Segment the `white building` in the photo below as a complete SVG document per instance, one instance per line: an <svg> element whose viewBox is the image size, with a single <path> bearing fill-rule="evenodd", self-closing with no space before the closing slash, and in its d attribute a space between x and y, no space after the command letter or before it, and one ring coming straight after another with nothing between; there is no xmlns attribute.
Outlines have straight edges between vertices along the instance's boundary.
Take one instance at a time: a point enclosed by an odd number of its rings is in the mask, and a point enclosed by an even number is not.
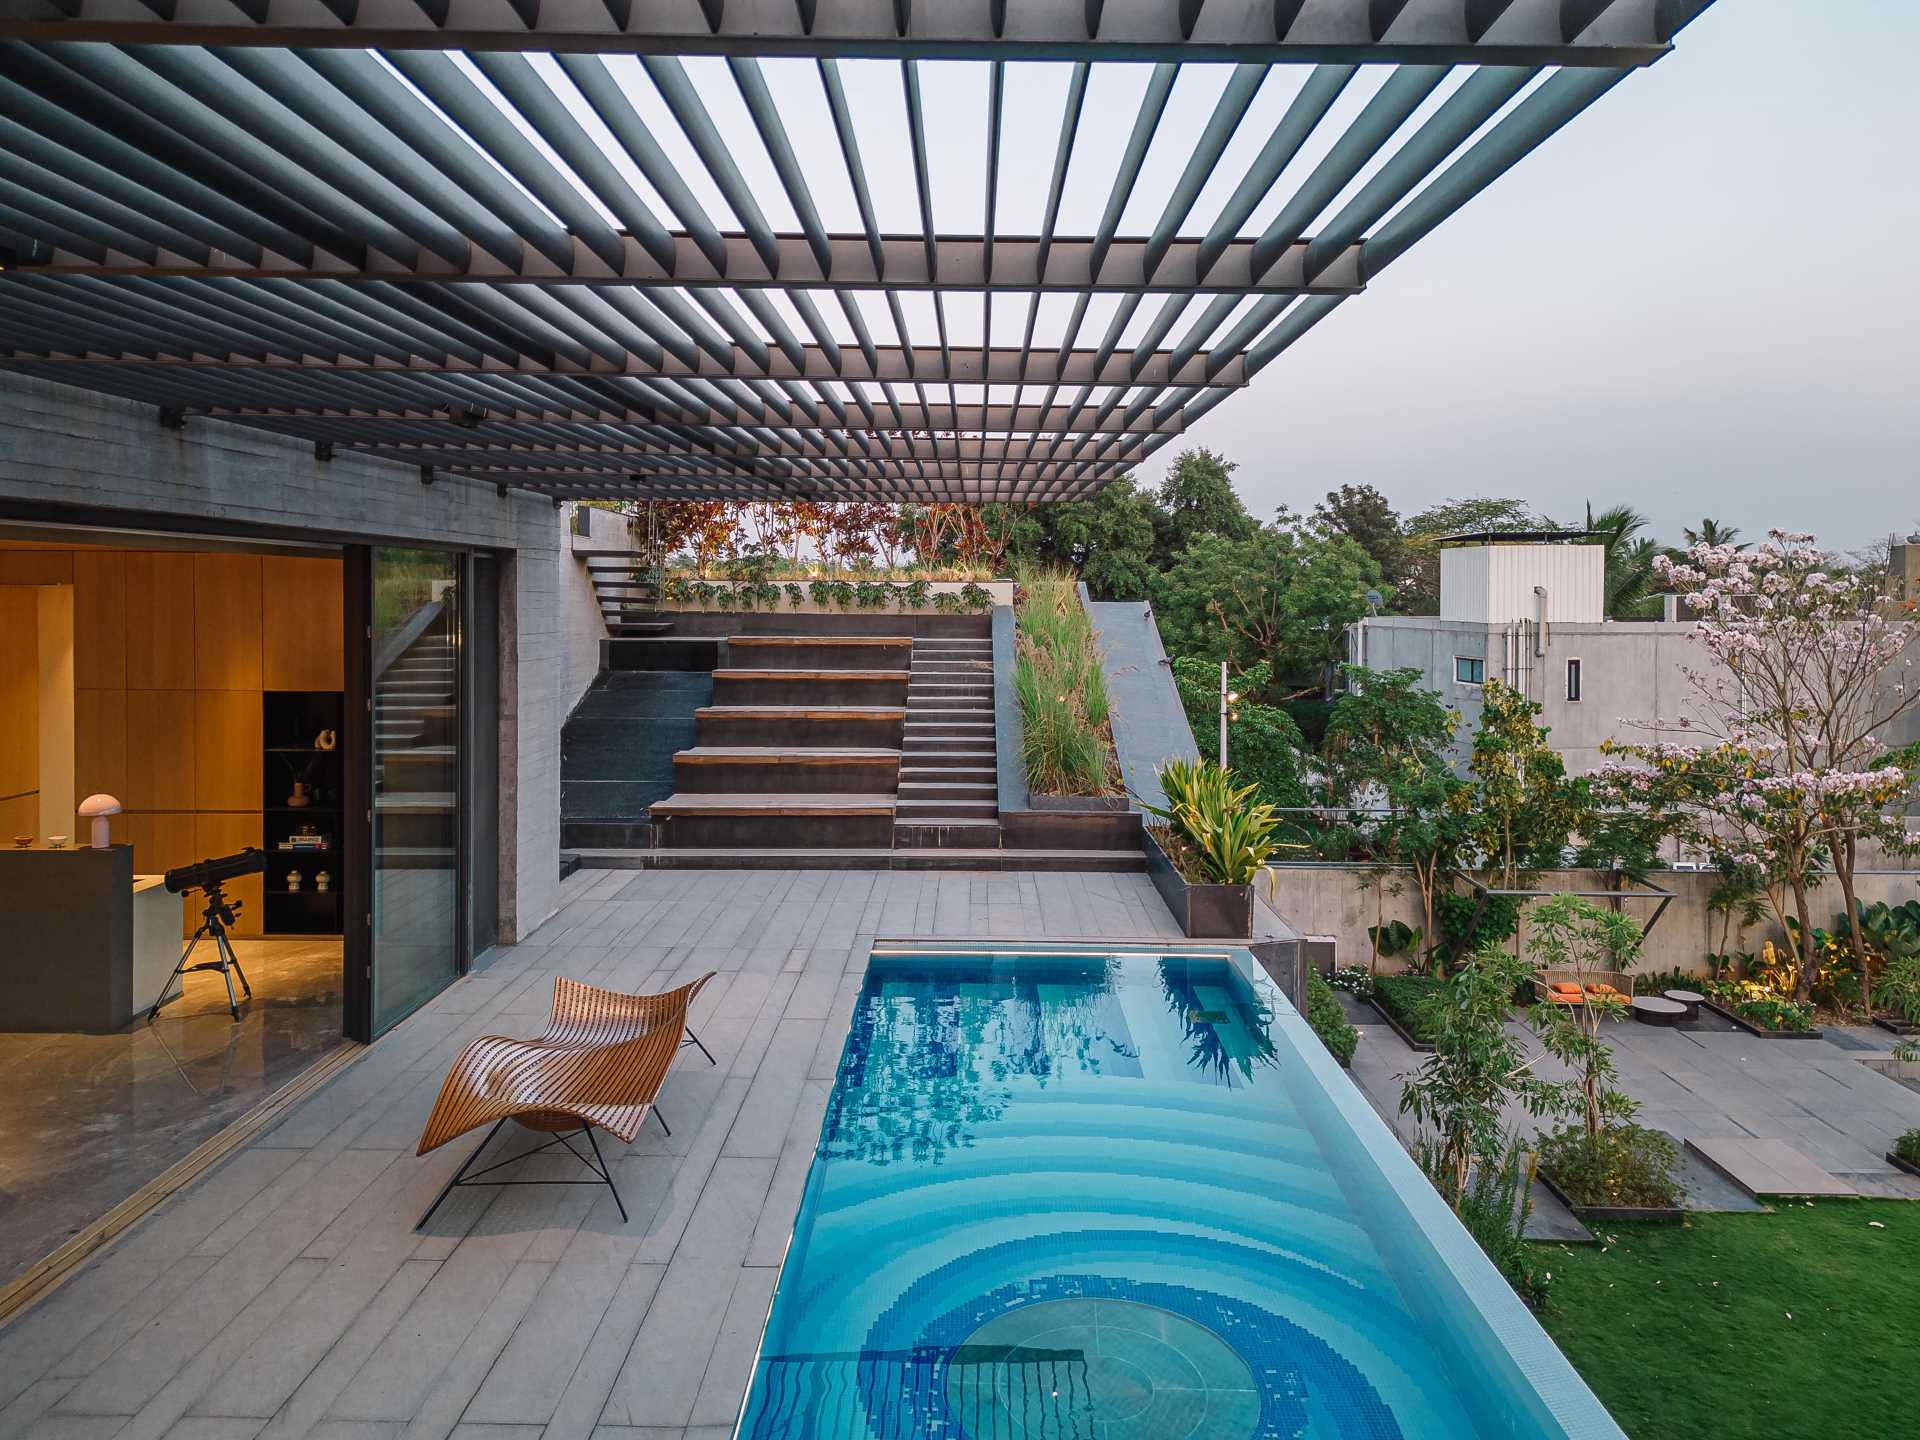
<svg viewBox="0 0 1920 1440"><path fill-rule="evenodd" d="M1691 623L1672 621L1610 621L1605 618L1604 546L1588 541L1583 532L1541 532L1522 535L1477 535L1445 541L1441 550L1441 613L1437 616L1379 616L1360 621L1348 629L1348 659L1374 669L1413 667L1462 719L1455 754L1465 762L1487 680L1498 679L1544 707L1541 722L1575 774L1598 766L1601 744L1610 737L1646 738L1648 731L1624 722L1678 714L1691 691L1682 669L1705 662Z"/></svg>
<svg viewBox="0 0 1920 1440"><path fill-rule="evenodd" d="M1678 619L1673 596L1662 620L1620 621L1605 618L1604 547L1578 531L1460 536L1441 542L1441 613L1437 616L1373 616L1348 627L1348 661L1375 669L1414 668L1461 718L1454 754L1464 764L1488 679L1502 681L1544 707L1539 720L1572 774L1596 769L1606 740L1645 741L1660 735L1641 722L1686 716L1699 698L1685 671L1712 663L1691 622ZM1893 546L1892 567L1896 582L1920 580L1920 536L1913 543ZM1896 746L1920 737L1919 706L1885 739Z"/></svg>

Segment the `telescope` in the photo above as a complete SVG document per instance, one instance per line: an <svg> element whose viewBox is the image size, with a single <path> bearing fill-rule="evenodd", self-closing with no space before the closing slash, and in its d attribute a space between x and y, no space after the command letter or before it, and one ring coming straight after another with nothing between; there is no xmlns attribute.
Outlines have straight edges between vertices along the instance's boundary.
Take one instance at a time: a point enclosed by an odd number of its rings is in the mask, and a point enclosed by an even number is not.
<svg viewBox="0 0 1920 1440"><path fill-rule="evenodd" d="M237 1023L240 1017L232 980L237 974L246 997L251 1000L251 989L231 945L228 930L234 924L242 902L228 901L223 892L224 883L240 877L265 871L266 856L260 848L249 847L229 856L205 859L165 871L164 886L169 893L180 894L197 889L205 892L206 902L201 922L148 1013L150 1025L170 996L175 982L186 972L218 970L225 981L231 1018ZM209 962L189 963L201 939L212 940L217 958Z"/></svg>
<svg viewBox="0 0 1920 1440"><path fill-rule="evenodd" d="M249 847L237 853L223 857L204 859L165 871L164 887L169 893L182 894L193 889L212 890L235 878L264 871L266 863L265 853L257 847Z"/></svg>

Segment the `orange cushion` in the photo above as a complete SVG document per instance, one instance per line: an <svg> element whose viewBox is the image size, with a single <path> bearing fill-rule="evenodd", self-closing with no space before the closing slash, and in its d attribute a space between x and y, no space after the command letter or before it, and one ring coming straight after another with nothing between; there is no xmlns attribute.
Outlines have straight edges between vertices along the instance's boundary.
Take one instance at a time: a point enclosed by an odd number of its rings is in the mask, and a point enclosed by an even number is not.
<svg viewBox="0 0 1920 1440"><path fill-rule="evenodd" d="M1588 986L1588 993L1601 996L1616 996L1621 993L1609 984L1602 982Z"/></svg>
<svg viewBox="0 0 1920 1440"><path fill-rule="evenodd" d="M1577 997L1582 993L1580 985L1570 982L1554 982L1551 986L1552 992L1557 995Z"/></svg>

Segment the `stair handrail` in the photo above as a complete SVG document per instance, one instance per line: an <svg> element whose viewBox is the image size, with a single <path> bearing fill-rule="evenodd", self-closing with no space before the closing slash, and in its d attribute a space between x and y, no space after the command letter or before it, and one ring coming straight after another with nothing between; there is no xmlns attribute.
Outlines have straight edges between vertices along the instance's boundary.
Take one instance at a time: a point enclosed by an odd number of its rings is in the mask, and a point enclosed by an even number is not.
<svg viewBox="0 0 1920 1440"><path fill-rule="evenodd" d="M375 683L398 661L445 612L447 602L454 593L450 587L442 596L421 606L390 634L374 654L372 676Z"/></svg>

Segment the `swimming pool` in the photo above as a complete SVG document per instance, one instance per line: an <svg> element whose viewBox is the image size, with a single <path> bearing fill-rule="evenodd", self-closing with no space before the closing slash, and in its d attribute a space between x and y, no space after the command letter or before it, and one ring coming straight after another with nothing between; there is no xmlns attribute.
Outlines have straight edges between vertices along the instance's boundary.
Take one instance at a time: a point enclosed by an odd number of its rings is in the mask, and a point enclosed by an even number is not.
<svg viewBox="0 0 1920 1440"><path fill-rule="evenodd" d="M876 953L856 1008L738 1432L748 1440L1179 1440L1482 1435L1616 1437L1621 1433L1439 1200L1387 1129L1245 952Z"/></svg>

